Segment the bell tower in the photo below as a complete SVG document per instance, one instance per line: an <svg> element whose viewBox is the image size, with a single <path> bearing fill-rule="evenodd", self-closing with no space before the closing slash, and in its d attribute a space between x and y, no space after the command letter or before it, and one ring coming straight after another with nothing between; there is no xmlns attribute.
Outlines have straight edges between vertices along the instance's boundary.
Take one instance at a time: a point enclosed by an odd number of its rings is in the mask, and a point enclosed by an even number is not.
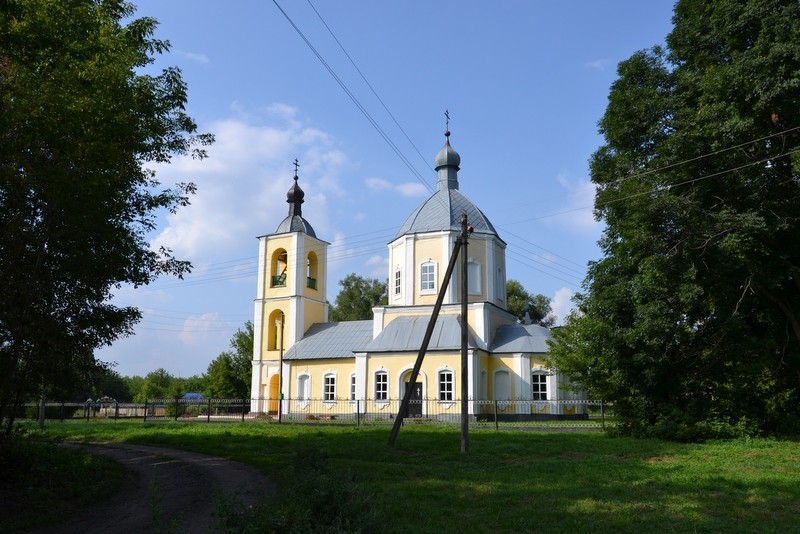
<svg viewBox="0 0 800 534"><path fill-rule="evenodd" d="M254 303L254 341L251 395L251 412L277 413L279 400L287 385L283 377L288 377L288 366L281 361L285 351L299 340L312 324L327 321L328 305L326 301L327 249L329 243L318 239L311 225L303 218L301 209L305 194L298 184L298 163L295 159L294 183L287 192L288 214L273 233L259 237L257 296Z"/></svg>

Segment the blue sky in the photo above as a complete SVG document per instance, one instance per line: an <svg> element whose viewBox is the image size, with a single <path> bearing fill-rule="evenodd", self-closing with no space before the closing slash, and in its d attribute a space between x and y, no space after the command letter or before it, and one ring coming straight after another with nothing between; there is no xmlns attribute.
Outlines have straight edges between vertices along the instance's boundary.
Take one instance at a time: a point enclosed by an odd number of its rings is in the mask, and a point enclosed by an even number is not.
<svg viewBox="0 0 800 534"><path fill-rule="evenodd" d="M340 280L350 273L383 279L387 278L387 243L408 216L435 188L434 158L444 143L445 109L450 110L451 145L461 154L460 190L481 208L507 243L508 278L519 280L528 292L550 296L560 321L569 310L571 295L580 290L588 262L599 258L597 243L603 225L592 218L593 188L588 177L588 157L603 143L597 129L618 64L638 50L662 44L671 27L672 0L461 1L287 0L269 1L139 0L137 14L159 20L157 37L171 41L171 52L159 57L153 68L179 66L189 87L188 113L197 120L200 132L214 132L217 140L205 161L177 158L168 166L154 167L163 185L192 180L199 186L191 205L174 215L164 214L151 243L171 247L179 258L191 260L195 270L182 281L165 277L145 288L117 290L114 302L141 307L144 317L134 334L96 353L123 375L141 375L161 367L178 377L199 374L227 347L231 336L252 317L256 293L257 236L273 232L287 213L286 192L292 184L295 157L300 161L300 184L306 194L302 212L320 238L329 242L328 301L334 302Z"/></svg>

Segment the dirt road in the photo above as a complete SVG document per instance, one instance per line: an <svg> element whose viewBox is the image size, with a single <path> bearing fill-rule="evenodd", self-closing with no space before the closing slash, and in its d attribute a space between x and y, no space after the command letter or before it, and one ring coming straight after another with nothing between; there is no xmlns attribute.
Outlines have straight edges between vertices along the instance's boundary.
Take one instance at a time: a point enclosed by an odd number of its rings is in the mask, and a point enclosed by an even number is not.
<svg viewBox="0 0 800 534"><path fill-rule="evenodd" d="M38 533L67 534L83 533L98 534L133 534L157 532L210 533L219 531L218 504L234 500L248 506L270 499L275 493L275 486L255 468L241 463L196 453L139 445L117 444L69 444L65 446L80 448L117 461L131 471L130 483L116 495L96 506L65 518L61 524L39 530Z"/></svg>

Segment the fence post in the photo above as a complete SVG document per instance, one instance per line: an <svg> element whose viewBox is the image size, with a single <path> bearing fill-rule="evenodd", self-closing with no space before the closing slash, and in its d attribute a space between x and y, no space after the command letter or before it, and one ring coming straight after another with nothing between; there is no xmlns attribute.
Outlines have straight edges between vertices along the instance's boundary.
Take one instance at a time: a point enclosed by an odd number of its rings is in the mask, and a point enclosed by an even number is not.
<svg viewBox="0 0 800 534"><path fill-rule="evenodd" d="M602 399L601 402L600 406L601 412L601 426L604 431L605 429L604 410L604 402Z"/></svg>
<svg viewBox="0 0 800 534"><path fill-rule="evenodd" d="M118 402L115 402L115 412L114 419L115 421L118 420L119 404Z"/></svg>
<svg viewBox="0 0 800 534"><path fill-rule="evenodd" d="M207 408L207 422L210 422L211 410L211 398L208 399Z"/></svg>
<svg viewBox="0 0 800 534"><path fill-rule="evenodd" d="M242 402L241 417L242 422L244 422L245 418L245 400L246 399L242 398Z"/></svg>
<svg viewBox="0 0 800 534"><path fill-rule="evenodd" d="M497 400L495 399L493 402L494 411L494 415L495 429L499 431L498 412Z"/></svg>
<svg viewBox="0 0 800 534"><path fill-rule="evenodd" d="M143 422L146 422L147 416L147 399L145 399L144 404L144 413Z"/></svg>
<svg viewBox="0 0 800 534"><path fill-rule="evenodd" d="M60 412L60 420L63 424L64 418L64 408L65 404L63 400L62 400Z"/></svg>
<svg viewBox="0 0 800 534"><path fill-rule="evenodd" d="M360 428L361 421L360 404L360 400L356 398L356 407L357 411L356 414L357 424L357 428Z"/></svg>

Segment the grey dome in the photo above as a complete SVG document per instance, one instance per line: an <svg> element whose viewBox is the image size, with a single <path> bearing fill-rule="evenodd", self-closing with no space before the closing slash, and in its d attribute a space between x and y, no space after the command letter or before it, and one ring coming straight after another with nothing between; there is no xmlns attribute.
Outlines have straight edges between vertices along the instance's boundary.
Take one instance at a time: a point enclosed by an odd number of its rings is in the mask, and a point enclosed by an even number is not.
<svg viewBox="0 0 800 534"><path fill-rule="evenodd" d="M474 228L474 233L497 235L496 231L486 216L469 199L456 189L447 189L438 191L430 197L409 216L403 224L394 239L396 239L404 235L440 231L461 231L461 214L466 212L468 224Z"/></svg>
<svg viewBox="0 0 800 534"><path fill-rule="evenodd" d="M275 231L276 234L294 232L302 232L316 238L316 234L310 224L302 216L296 215L290 215L283 220Z"/></svg>
<svg viewBox="0 0 800 534"><path fill-rule="evenodd" d="M450 166L451 167L455 167L455 170L459 170L461 160L460 156L451 146L449 142L449 137L448 137L444 146L436 156L434 164L434 168L438 171L440 167ZM446 135L450 135L448 131Z"/></svg>
<svg viewBox="0 0 800 534"><path fill-rule="evenodd" d="M461 214L466 212L468 224L474 228L473 233L493 235L499 239L496 231L486 216L465 196L459 191L457 173L461 160L460 156L451 146L449 142L449 132L445 132L446 141L444 146L437 155L435 159L435 167L437 174L437 191L430 197L409 216L400 228L394 239L411 234L441 231L452 231L461 232Z"/></svg>

